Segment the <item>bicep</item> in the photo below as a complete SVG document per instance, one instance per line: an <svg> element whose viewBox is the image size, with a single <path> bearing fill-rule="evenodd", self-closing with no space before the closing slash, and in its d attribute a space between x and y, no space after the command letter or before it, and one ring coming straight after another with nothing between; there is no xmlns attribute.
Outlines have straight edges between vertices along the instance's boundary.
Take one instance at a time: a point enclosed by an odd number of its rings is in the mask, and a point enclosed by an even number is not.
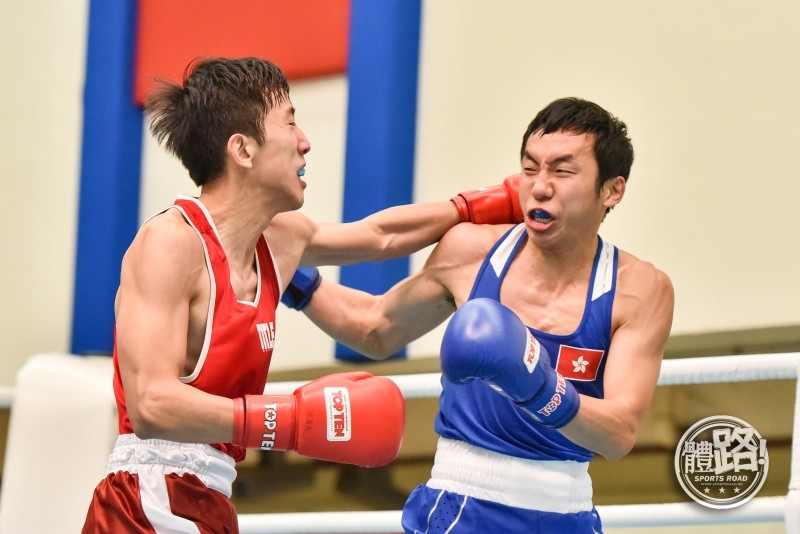
<svg viewBox="0 0 800 534"><path fill-rule="evenodd" d="M659 375L663 352L646 343L642 343L642 338L638 334L630 333L623 328L618 331L610 347L604 378L604 404L613 403L615 412L624 420L628 420L637 428L643 421L649 408Z"/></svg>
<svg viewBox="0 0 800 534"><path fill-rule="evenodd" d="M133 400L157 384L177 382L177 377L181 376L185 367L191 293L190 285L195 278L193 270L184 267L187 257L185 250L176 254L167 254L155 243L135 243L124 259L118 296L118 307L116 325L116 339L120 369L127 396Z"/></svg>
<svg viewBox="0 0 800 534"><path fill-rule="evenodd" d="M353 262L357 259L366 259L367 252L378 247L377 229L364 220L351 223L321 223L313 220L299 211L280 213L274 217L264 235L275 257L282 276L287 282L299 265L307 266L340 265Z"/></svg>
<svg viewBox="0 0 800 534"><path fill-rule="evenodd" d="M621 407L629 409L640 422L645 416L655 389L667 340L671 329L674 300L673 290L668 278L658 271L653 270L635 279L634 290L622 297L623 321L614 333L609 351L609 356L604 383L606 399L619 402Z"/></svg>
<svg viewBox="0 0 800 534"><path fill-rule="evenodd" d="M376 251L380 248L381 238L376 229L363 221L347 223L314 223L306 247L303 251L300 263L304 265L342 265L374 259L377 255Z"/></svg>
<svg viewBox="0 0 800 534"><path fill-rule="evenodd" d="M459 222L458 213L451 201L422 203L390 207L357 221L345 223L314 223L306 247L303 253L302 263L308 265L343 265L366 261L373 261L406 256L437 242L447 231Z"/></svg>
<svg viewBox="0 0 800 534"><path fill-rule="evenodd" d="M123 281L120 291L120 302L116 325L116 338L120 365L124 379L133 374L145 373L149 375L166 374L178 377L182 371L185 356L188 321L188 304L160 296L156 299L136 286L126 287L127 283Z"/></svg>

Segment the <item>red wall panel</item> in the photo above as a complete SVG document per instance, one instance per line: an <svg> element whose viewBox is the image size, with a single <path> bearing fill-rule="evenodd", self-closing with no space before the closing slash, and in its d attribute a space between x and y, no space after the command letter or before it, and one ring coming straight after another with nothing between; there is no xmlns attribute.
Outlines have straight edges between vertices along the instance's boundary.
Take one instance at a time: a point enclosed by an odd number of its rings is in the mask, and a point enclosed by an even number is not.
<svg viewBox="0 0 800 534"><path fill-rule="evenodd" d="M255 56L270 60L282 68L289 79L295 79L340 73L346 70L350 7L349 0L139 0L134 85L134 99L140 106L156 78L164 78L180 82L187 65L196 58L210 56L233 57Z"/></svg>

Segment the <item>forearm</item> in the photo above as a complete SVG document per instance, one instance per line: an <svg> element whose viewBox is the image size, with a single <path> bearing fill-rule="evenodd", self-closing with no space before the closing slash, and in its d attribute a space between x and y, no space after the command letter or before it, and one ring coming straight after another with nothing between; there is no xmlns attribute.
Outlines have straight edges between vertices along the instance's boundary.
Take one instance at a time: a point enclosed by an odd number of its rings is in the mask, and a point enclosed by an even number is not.
<svg viewBox="0 0 800 534"><path fill-rule="evenodd" d="M313 297L302 311L313 323L330 337L370 358L377 359L387 358L403 346L402 341L389 339L389 337L380 334L386 330L380 328L381 316L378 310L378 298L365 292L323 280L314 293Z"/></svg>
<svg viewBox="0 0 800 534"><path fill-rule="evenodd" d="M295 309L300 309L322 330L332 338L371 358L382 359L390 356L409 343L423 335L445 320L455 310L452 300L442 287L422 274L415 275L395 285L386 294L377 296L330 281L320 280L315 274L316 269L306 269L296 274L281 302Z"/></svg>
<svg viewBox="0 0 800 534"><path fill-rule="evenodd" d="M177 442L194 443L221 443L230 442L233 436L233 401L227 398L209 394L179 382L173 378L174 383L156 380L145 380L149 385L130 390L126 389L126 398L129 415L135 434L142 439L163 439Z"/></svg>
<svg viewBox="0 0 800 534"><path fill-rule="evenodd" d="M628 454L633 448L642 422L629 407L616 406L605 400L582 395L580 409L575 418L568 424L560 429L561 433L573 443L595 452L610 460L617 460Z"/></svg>

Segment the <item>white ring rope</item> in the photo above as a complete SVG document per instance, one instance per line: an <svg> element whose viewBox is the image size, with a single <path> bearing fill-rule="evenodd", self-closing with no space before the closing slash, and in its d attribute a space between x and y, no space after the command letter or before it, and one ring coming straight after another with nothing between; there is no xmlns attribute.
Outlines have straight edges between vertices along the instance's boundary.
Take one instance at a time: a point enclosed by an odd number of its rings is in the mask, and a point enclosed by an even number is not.
<svg viewBox="0 0 800 534"><path fill-rule="evenodd" d="M800 365L800 353L785 353L738 356L703 357L663 360L658 385L673 385L787 379L797 378ZM411 375L393 375L387 376L397 384L406 399L415 398L436 398L441 392L440 373L422 373ZM268 383L264 391L269 394L289 394L308 381Z"/></svg>
<svg viewBox="0 0 800 534"><path fill-rule="evenodd" d="M800 380L796 392L792 434L790 478L787 496L755 498L740 507L726 510L711 510L694 503L672 503L598 506L605 527L650 527L740 523L785 522L787 532L794 533L800 532ZM666 360L662 363L658 386L786 379L797 379L800 374L800 353L786 353L739 356L704 357ZM400 524L401 511L379 511L375 512L332 512L241 514L239 520L241 534L356 533L398 533L402 531ZM400 388L405 398L436 398L441 392L440 373L425 373L414 375L397 375L389 376ZM271 383L266 386L265 392L272 394L288 394L307 381ZM0 408L11 408L15 389L0 386Z"/></svg>
<svg viewBox="0 0 800 534"><path fill-rule="evenodd" d="M711 510L695 503L674 503L597 506L605 527L645 527L745 523L786 522L786 532L800 532L800 381L798 381L794 410L789 491L786 497L767 497L755 498L740 507L726 510ZM800 374L800 353L741 355L663 360L658 386L788 379L797 379ZM401 511L378 511L374 512L331 512L244 514L239 516L240 534L354 533L402 533L400 523ZM437 397L441 392L440 373L424 373L413 375L395 375L389 376L398 386L406 399ZM289 394L306 381L267 384L265 392L272 394Z"/></svg>

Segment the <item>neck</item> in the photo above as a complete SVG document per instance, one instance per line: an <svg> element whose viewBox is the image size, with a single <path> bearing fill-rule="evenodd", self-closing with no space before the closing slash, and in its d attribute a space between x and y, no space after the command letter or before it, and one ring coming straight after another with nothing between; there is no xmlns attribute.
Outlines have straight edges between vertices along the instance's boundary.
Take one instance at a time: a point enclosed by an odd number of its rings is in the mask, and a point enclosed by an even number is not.
<svg viewBox="0 0 800 534"><path fill-rule="evenodd" d="M542 280L552 284L569 284L576 280L586 279L587 271L591 273L598 244L597 235L581 240L572 240L568 245L549 248L540 247L534 240L528 239L520 252L521 263L536 274L536 279Z"/></svg>
<svg viewBox="0 0 800 534"><path fill-rule="evenodd" d="M204 187L199 198L210 214L218 233L221 242L229 261L235 265L252 263L252 254L258 239L270 224L275 214L265 203L256 201L254 197L238 191L232 191L228 188L214 187L209 188Z"/></svg>

